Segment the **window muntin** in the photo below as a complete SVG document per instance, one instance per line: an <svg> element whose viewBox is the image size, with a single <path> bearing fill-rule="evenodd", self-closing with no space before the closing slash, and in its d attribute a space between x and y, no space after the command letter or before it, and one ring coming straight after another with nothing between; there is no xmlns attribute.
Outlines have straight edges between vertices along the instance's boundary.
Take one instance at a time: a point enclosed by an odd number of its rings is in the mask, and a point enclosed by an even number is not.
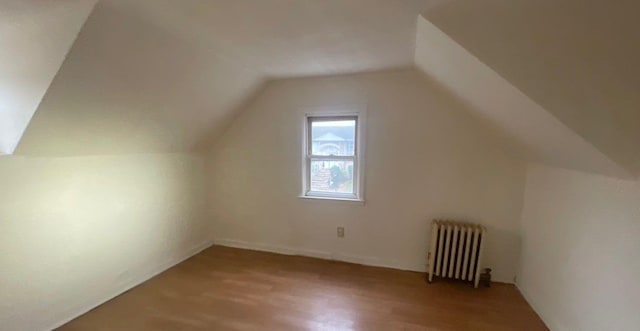
<svg viewBox="0 0 640 331"><path fill-rule="evenodd" d="M305 180L304 195L311 197L320 197L342 199L360 199L359 154L358 148L359 144L359 120L357 115L346 115L342 116L307 116L306 131Z"/></svg>

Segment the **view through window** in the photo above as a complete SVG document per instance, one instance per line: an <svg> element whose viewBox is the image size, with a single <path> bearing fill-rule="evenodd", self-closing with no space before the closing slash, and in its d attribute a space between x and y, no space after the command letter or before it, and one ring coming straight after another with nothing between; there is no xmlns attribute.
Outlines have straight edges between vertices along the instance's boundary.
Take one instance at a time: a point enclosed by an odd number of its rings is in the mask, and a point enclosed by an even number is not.
<svg viewBox="0 0 640 331"><path fill-rule="evenodd" d="M357 138L358 118L354 116L336 116L332 117L309 117L307 124L308 139L307 154L307 183L306 194L330 197L345 198L357 198L357 182L358 178L357 169Z"/></svg>

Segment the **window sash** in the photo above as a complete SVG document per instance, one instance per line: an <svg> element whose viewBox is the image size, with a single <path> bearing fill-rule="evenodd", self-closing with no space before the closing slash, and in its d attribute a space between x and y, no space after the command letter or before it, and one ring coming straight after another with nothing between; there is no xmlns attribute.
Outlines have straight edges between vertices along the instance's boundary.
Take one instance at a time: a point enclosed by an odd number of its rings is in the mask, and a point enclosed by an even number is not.
<svg viewBox="0 0 640 331"><path fill-rule="evenodd" d="M341 157L343 156L329 155L315 155L311 153L313 153L312 124L315 122L324 122L353 120L355 120L354 139L354 151L352 156L345 156L348 157L357 157L358 153L359 145L359 119L357 115L349 115L341 116L337 116L311 116L307 118L307 135L306 139L307 139L306 153L307 157Z"/></svg>
<svg viewBox="0 0 640 331"><path fill-rule="evenodd" d="M307 158L323 161L348 161L357 159L357 156L346 156L326 155L308 155Z"/></svg>
<svg viewBox="0 0 640 331"><path fill-rule="evenodd" d="M348 199L359 199L361 193L360 190L359 157L359 138L360 120L358 115L337 115L333 116L311 116L307 117L306 129L306 133L305 178L305 196L325 198ZM355 120L354 145L354 150L353 155L316 155L312 154L313 148L312 132L314 122L344 121L345 120ZM311 161L349 161L353 162L353 193L328 192L316 191L311 190Z"/></svg>
<svg viewBox="0 0 640 331"><path fill-rule="evenodd" d="M335 156L323 156L317 157L311 156L307 156L306 161L306 182L305 195L313 196L332 197L355 199L360 196L359 188L360 190L359 182L360 178L358 168L358 158L354 156L337 157ZM311 165L312 161L353 161L353 193L330 192L316 191L311 191Z"/></svg>
<svg viewBox="0 0 640 331"><path fill-rule="evenodd" d="M306 196L313 197L327 198L338 199L346 199L353 200L357 199L357 195L348 193L332 192L311 191L307 191Z"/></svg>

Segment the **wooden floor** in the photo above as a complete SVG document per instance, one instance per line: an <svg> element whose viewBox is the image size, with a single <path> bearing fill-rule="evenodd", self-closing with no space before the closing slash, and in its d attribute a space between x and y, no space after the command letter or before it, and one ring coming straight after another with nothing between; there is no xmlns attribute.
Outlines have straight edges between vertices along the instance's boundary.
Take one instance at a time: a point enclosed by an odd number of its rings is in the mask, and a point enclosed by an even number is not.
<svg viewBox="0 0 640 331"><path fill-rule="evenodd" d="M495 284L490 288L474 289L464 284L443 282L427 284L424 274L307 258L259 252L214 246L162 274L69 323L59 330L285 330L548 330L513 285Z"/></svg>

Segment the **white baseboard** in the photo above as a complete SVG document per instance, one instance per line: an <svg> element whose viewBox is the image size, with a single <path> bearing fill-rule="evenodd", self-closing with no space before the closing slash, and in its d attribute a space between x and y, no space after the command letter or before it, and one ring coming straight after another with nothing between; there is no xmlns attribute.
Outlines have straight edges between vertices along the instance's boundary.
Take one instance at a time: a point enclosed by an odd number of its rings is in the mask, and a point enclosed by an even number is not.
<svg viewBox="0 0 640 331"><path fill-rule="evenodd" d="M425 267L418 267L397 261L386 261L376 257L370 257L350 255L309 249L259 243L252 243L244 241L232 239L221 238L213 240L215 245L238 248L275 253L287 255L297 255L310 257L328 260L332 260L385 268L421 272L426 272Z"/></svg>
<svg viewBox="0 0 640 331"><path fill-rule="evenodd" d="M212 241L206 241L195 246L183 253L172 258L168 258L165 262L153 267L147 272L137 277L132 278L104 291L103 295L97 298L92 298L87 300L82 304L66 310L66 313L62 313L55 321L42 322L43 327L39 330L52 330L58 328L67 323L114 298L154 277L159 274L180 263L197 254L213 245Z"/></svg>
<svg viewBox="0 0 640 331"><path fill-rule="evenodd" d="M518 290L525 300L529 305L536 313L547 327L550 330L561 330L557 325L557 324L552 322L545 313L539 309L538 305L532 301L528 293L521 288L520 284L516 283L515 285Z"/></svg>

